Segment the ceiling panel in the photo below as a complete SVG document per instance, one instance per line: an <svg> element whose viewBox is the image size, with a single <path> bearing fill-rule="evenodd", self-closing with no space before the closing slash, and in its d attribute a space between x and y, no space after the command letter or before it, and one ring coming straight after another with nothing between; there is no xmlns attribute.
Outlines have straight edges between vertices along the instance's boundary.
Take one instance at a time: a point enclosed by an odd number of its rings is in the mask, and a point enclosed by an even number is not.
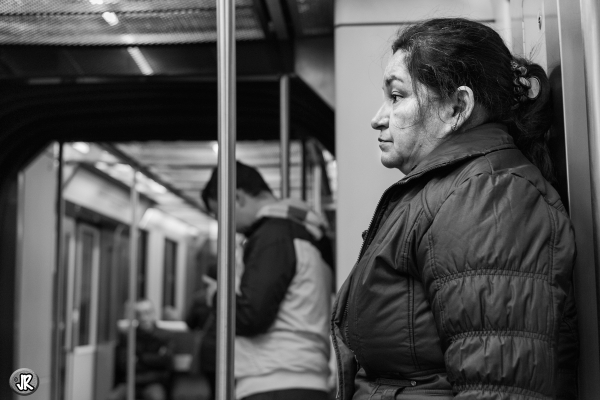
<svg viewBox="0 0 600 400"><path fill-rule="evenodd" d="M190 0L59 0L50 1L30 0L9 0L0 2L0 44L21 45L112 45L131 46L155 44L208 43L216 41L216 2L207 0L194 1ZM252 0L237 0L236 5L236 40L264 40L265 36L259 19L255 13Z"/></svg>

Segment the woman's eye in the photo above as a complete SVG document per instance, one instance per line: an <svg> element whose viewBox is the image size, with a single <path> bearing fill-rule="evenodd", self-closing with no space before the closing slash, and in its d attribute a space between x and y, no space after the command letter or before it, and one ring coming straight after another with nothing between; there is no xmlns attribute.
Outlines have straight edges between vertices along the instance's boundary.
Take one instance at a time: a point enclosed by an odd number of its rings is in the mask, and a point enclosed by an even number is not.
<svg viewBox="0 0 600 400"><path fill-rule="evenodd" d="M403 97L397 94L392 94L391 97L393 103L395 103L400 99Z"/></svg>

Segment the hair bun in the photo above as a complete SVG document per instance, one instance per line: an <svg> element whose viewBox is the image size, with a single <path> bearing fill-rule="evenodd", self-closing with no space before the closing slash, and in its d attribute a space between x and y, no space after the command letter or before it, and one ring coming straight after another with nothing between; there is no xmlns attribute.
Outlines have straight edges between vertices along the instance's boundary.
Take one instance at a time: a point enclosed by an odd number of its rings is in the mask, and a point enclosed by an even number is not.
<svg viewBox="0 0 600 400"><path fill-rule="evenodd" d="M527 77L528 71L527 67L518 63L514 59L511 63L511 68L515 77L513 80L514 101L513 110L518 108L522 102L536 99L539 95L541 86L539 79L535 76Z"/></svg>

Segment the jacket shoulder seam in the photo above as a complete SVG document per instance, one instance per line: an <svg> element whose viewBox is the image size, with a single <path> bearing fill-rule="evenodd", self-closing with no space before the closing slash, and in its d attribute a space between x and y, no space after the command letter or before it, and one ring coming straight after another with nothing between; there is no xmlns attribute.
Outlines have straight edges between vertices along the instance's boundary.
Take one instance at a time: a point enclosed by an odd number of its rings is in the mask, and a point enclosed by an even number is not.
<svg viewBox="0 0 600 400"><path fill-rule="evenodd" d="M469 176L459 183L450 191L446 197L440 204L437 208L435 215L431 212L431 221L433 221L437 215L439 211L448 200L459 190L474 178L477 178L483 175L492 175L488 172L479 172L477 173Z"/></svg>
<svg viewBox="0 0 600 400"><path fill-rule="evenodd" d="M553 209L559 212L564 213L564 210L562 210L558 207L555 205L560 202L560 198L553 202L550 202L549 200L532 181L526 177L519 174L513 171L509 171L505 173L524 180L528 182L539 194L548 206L549 206Z"/></svg>
<svg viewBox="0 0 600 400"><path fill-rule="evenodd" d="M411 243L411 239L410 239L412 235L416 230L423 215L426 215L428 218L425 208L422 208L419 212L411 226L407 231L407 232L404 236L403 241L402 252L401 265L408 265L409 261L409 248ZM422 236L421 239L422 241Z"/></svg>
<svg viewBox="0 0 600 400"><path fill-rule="evenodd" d="M442 329L445 336L449 336L447 328L445 323L444 312L445 314L444 305L441 298L441 286L438 281L437 266L434 249L432 237L432 232L429 228L427 234L428 245L431 259L431 270L434 277L436 287L436 291L435 300L438 304L440 310Z"/></svg>
<svg viewBox="0 0 600 400"><path fill-rule="evenodd" d="M550 202L548 199L532 181L512 171L503 172L499 173L491 171L481 171L467 177L462 181L457 184L448 194L444 200L442 201L434 214L429 210L427 210L431 221L435 219L437 213L450 198L459 190L469 182L473 179L486 175L490 177L494 175L499 176L506 175L504 176L510 175L523 180L527 181L540 196L548 206L555 210L559 212L564 213L565 212L555 205L559 203L560 199L558 199L554 202Z"/></svg>

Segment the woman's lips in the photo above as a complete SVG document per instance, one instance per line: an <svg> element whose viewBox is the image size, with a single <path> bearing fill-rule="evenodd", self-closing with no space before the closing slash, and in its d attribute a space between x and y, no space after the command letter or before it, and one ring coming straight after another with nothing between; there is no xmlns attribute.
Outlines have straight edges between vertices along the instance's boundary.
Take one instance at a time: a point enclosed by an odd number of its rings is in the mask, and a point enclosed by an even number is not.
<svg viewBox="0 0 600 400"><path fill-rule="evenodd" d="M381 139L378 139L379 143L379 147L381 148L385 147L393 142Z"/></svg>

